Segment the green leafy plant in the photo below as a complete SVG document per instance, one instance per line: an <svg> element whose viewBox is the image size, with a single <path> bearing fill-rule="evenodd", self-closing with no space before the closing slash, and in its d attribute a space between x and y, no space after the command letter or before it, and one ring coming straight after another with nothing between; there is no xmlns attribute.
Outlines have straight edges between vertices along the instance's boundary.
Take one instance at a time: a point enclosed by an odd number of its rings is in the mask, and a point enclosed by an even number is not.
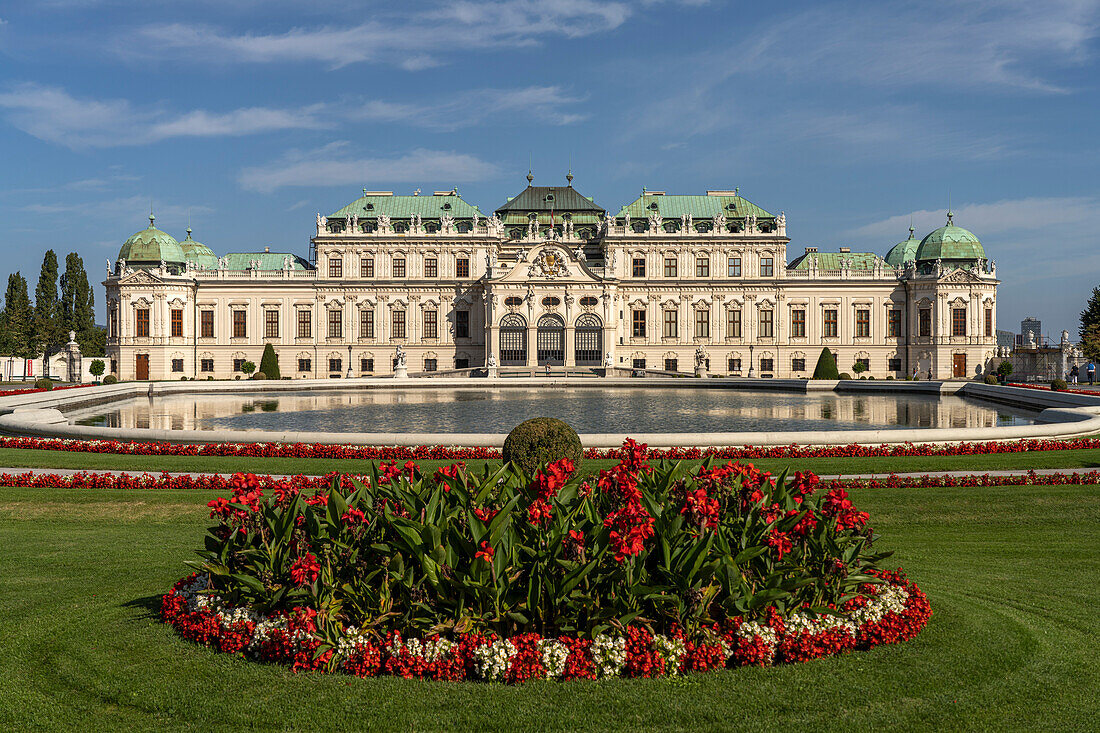
<svg viewBox="0 0 1100 733"><path fill-rule="evenodd" d="M45 390L52 390L54 386L54 382L48 378L43 377L37 379L34 384L36 389Z"/></svg>
<svg viewBox="0 0 1100 733"><path fill-rule="evenodd" d="M813 375L813 379L817 379L834 380L838 379L838 370L835 357L828 348L823 348L816 365Z"/></svg>
<svg viewBox="0 0 1100 733"><path fill-rule="evenodd" d="M256 364L250 361L244 361L241 366L241 372L245 374L246 376L251 374L256 371Z"/></svg>
<svg viewBox="0 0 1100 733"><path fill-rule="evenodd" d="M105 385L112 385L118 383L118 377L113 374L109 374L103 378L102 383Z"/></svg>
<svg viewBox="0 0 1100 733"><path fill-rule="evenodd" d="M868 366L863 362L858 360L853 363L852 370L855 374L859 375L868 370Z"/></svg>
<svg viewBox="0 0 1100 733"><path fill-rule="evenodd" d="M251 378L257 380L265 380L269 377L262 371L258 371L253 374Z"/></svg>
<svg viewBox="0 0 1100 733"><path fill-rule="evenodd" d="M993 374L988 373L983 377L983 382L988 385L995 385L999 383L998 377Z"/></svg>
<svg viewBox="0 0 1100 733"><path fill-rule="evenodd" d="M98 379L102 375L104 374L105 368L105 363L99 359L94 359L89 366L89 373Z"/></svg>
<svg viewBox="0 0 1100 733"><path fill-rule="evenodd" d="M1013 373L1013 366L1011 362L1007 360L1003 360L998 366L996 373L1006 378Z"/></svg>
<svg viewBox="0 0 1100 733"><path fill-rule="evenodd" d="M1050 385L1051 391L1064 391L1068 389L1068 384L1064 379L1056 378L1051 381Z"/></svg>
<svg viewBox="0 0 1100 733"><path fill-rule="evenodd" d="M502 457L505 462L511 462L531 474L540 465L544 465L561 458L567 458L579 467L583 458L583 449L577 433L565 422L556 418L540 417L521 422L508 434L503 446Z"/></svg>
<svg viewBox="0 0 1100 733"><path fill-rule="evenodd" d="M271 343L265 345L258 370L267 376L264 378L276 380L281 379L281 374L278 361L278 357Z"/></svg>

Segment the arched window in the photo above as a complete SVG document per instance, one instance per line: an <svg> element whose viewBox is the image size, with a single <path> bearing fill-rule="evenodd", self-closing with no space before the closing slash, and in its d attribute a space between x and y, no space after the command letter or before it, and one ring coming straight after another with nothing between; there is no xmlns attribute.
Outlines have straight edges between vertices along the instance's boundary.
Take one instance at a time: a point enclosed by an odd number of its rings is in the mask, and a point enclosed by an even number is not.
<svg viewBox="0 0 1100 733"><path fill-rule="evenodd" d="M564 363L564 323L558 315L548 314L540 318L537 325L537 360L539 365L546 364L560 365Z"/></svg>
<svg viewBox="0 0 1100 733"><path fill-rule="evenodd" d="M508 314L500 321L500 359L501 365L525 365L527 360L527 324L523 317L517 314Z"/></svg>
<svg viewBox="0 0 1100 733"><path fill-rule="evenodd" d="M602 361L602 323L599 317L593 314L583 314L575 321L575 357L577 365L600 365Z"/></svg>

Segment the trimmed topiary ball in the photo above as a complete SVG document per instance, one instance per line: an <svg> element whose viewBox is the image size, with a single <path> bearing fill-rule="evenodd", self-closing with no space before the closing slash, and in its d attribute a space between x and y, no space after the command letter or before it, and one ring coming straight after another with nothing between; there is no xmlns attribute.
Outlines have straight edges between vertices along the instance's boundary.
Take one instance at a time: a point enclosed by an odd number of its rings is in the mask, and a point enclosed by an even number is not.
<svg viewBox="0 0 1100 733"><path fill-rule="evenodd" d="M45 378L40 378L35 381L34 385L36 389L49 390L53 390L54 384L52 380Z"/></svg>
<svg viewBox="0 0 1100 733"><path fill-rule="evenodd" d="M988 385L997 385L999 381L996 375L990 373L986 373L983 379L984 383Z"/></svg>
<svg viewBox="0 0 1100 733"><path fill-rule="evenodd" d="M117 383L118 379L116 375L112 374L109 374L103 378L102 383L106 385L111 385Z"/></svg>
<svg viewBox="0 0 1100 733"><path fill-rule="evenodd" d="M265 380L268 378L264 371L257 371L251 378L255 380Z"/></svg>
<svg viewBox="0 0 1100 733"><path fill-rule="evenodd" d="M841 380L851 380L852 378L851 374L850 374L846 372L845 373L841 373L838 375L838 379Z"/></svg>
<svg viewBox="0 0 1100 733"><path fill-rule="evenodd" d="M1050 387L1052 391L1064 391L1068 389L1068 384L1064 379L1056 378L1050 382Z"/></svg>
<svg viewBox="0 0 1100 733"><path fill-rule="evenodd" d="M502 457L505 462L511 462L529 474L533 473L537 467L563 458L569 458L579 470L583 455L583 449L577 433L565 422L556 418L540 417L522 422L510 432L504 443Z"/></svg>

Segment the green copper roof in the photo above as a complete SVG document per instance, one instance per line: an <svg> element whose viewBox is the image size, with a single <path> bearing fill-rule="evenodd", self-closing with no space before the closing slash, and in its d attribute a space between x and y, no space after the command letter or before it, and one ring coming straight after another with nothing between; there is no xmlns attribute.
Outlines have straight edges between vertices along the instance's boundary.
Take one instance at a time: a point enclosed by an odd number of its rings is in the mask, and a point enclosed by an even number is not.
<svg viewBox="0 0 1100 733"><path fill-rule="evenodd" d="M809 270L811 261L816 261L816 269L821 270L841 270L840 259L851 261L850 269L857 270L873 270L877 264L881 267L885 266L885 262L879 255L872 253L853 252L849 253L824 253L812 252L801 255L788 265L789 270Z"/></svg>
<svg viewBox="0 0 1100 733"><path fill-rule="evenodd" d="M759 218L769 219L775 216L739 195L664 195L644 194L620 210L616 216L620 218L628 215L635 219L648 217L656 213L665 219L679 219L684 215L691 215L695 220L710 219L721 213L728 219L745 217L752 213Z"/></svg>
<svg viewBox="0 0 1100 733"><path fill-rule="evenodd" d="M209 248L203 244L192 239L192 229L188 227L187 231L187 236L184 241L179 242L180 247L184 254L185 259L190 262L193 262L201 268L212 270L217 268L218 259L215 253Z"/></svg>
<svg viewBox="0 0 1100 733"><path fill-rule="evenodd" d="M257 253L228 253L225 257L227 261L227 269L239 271L250 269L250 261L258 260L260 264L258 269L264 271L278 271L283 269L285 257L291 257L291 269L303 271L315 269L310 263L297 255L290 253L261 252Z"/></svg>
<svg viewBox="0 0 1100 733"><path fill-rule="evenodd" d="M184 253L179 244L172 236L154 227L155 216L149 214L150 226L146 229L136 233L127 239L120 249L118 257L131 265L150 264L157 267L161 261L171 264L183 264L185 260Z"/></svg>
<svg viewBox="0 0 1100 733"><path fill-rule="evenodd" d="M894 267L901 267L904 263L916 260L916 253L920 242L914 238L914 229L910 227L909 233L909 238L895 245L888 253L885 258L886 263Z"/></svg>
<svg viewBox="0 0 1100 733"><path fill-rule="evenodd" d="M953 224L953 214L948 211L948 220L946 225L935 230L922 239L916 253L916 260L924 262L938 260L965 260L984 259L986 255L983 247L977 237L971 232Z"/></svg>
<svg viewBox="0 0 1100 733"><path fill-rule="evenodd" d="M573 188L571 184L564 186L537 186L530 185L495 211L508 230L527 227L530 214L536 214L539 230L545 234L552 224L559 230L567 214L576 230L587 229L587 235L594 237L598 231L598 226L606 211L590 198L582 195Z"/></svg>
<svg viewBox="0 0 1100 733"><path fill-rule="evenodd" d="M471 219L475 214L483 218L479 210L466 202L456 194L442 196L417 196L365 195L348 205L331 214L328 218L343 219L356 215L360 219L375 219L383 213L393 219L409 219L418 214L422 220L440 219L445 214L456 219Z"/></svg>

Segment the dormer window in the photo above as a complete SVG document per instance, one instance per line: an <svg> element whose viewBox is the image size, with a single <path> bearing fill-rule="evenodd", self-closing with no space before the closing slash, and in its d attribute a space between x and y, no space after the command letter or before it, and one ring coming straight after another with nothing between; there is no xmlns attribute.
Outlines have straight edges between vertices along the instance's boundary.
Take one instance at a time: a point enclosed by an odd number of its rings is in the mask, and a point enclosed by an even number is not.
<svg viewBox="0 0 1100 733"><path fill-rule="evenodd" d="M647 206L651 210L656 210L659 208L657 202L654 201Z"/></svg>
<svg viewBox="0 0 1100 733"><path fill-rule="evenodd" d="M733 203L729 203L726 208L731 211L736 211L736 205Z"/></svg>
<svg viewBox="0 0 1100 733"><path fill-rule="evenodd" d="M452 207L450 203L444 203L442 207L445 210L450 210Z"/></svg>
<svg viewBox="0 0 1100 733"><path fill-rule="evenodd" d="M368 203L365 205L365 209L369 211L374 209L374 205L372 203Z"/></svg>
<svg viewBox="0 0 1100 733"><path fill-rule="evenodd" d="M544 199L547 202L553 202L554 200L554 195L552 194L547 194Z"/></svg>

